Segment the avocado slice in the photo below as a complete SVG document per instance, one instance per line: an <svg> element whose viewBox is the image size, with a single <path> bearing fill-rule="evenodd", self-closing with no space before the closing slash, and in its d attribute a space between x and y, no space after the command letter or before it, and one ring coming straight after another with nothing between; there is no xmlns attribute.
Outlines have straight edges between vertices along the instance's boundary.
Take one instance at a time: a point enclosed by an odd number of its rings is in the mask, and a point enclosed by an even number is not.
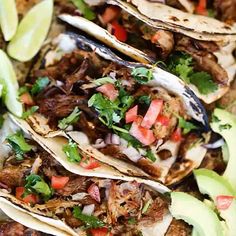
<svg viewBox="0 0 236 236"><path fill-rule="evenodd" d="M223 195L230 196L234 196L235 194L234 190L233 189L226 179L219 175L215 172L211 170L205 169L199 169L194 171L194 173L198 186L199 189L202 194L206 194L209 195L216 205L216 200L217 196ZM219 210L220 215L225 221L228 228L228 236L236 236L236 200L234 199L228 209L223 210Z"/></svg>
<svg viewBox="0 0 236 236"><path fill-rule="evenodd" d="M172 192L171 195L171 202L170 211L173 216L177 219L181 219L185 221L189 224L193 226L199 235L204 236L222 236L224 235L223 230L223 228L215 212L210 208L202 202L196 198L186 193L180 192Z"/></svg>
<svg viewBox="0 0 236 236"><path fill-rule="evenodd" d="M236 116L222 109L216 108L213 113L213 117L212 121L211 126L214 132L219 133L225 140L228 148L229 158L227 166L225 171L223 175L230 183L236 192L236 173L235 169L236 163L236 154L235 150L236 146Z"/></svg>

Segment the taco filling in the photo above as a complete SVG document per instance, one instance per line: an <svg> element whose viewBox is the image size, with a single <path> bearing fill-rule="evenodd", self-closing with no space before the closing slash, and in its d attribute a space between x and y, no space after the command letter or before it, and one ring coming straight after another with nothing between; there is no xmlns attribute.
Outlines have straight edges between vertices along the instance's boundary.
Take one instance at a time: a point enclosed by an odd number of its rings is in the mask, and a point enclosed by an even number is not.
<svg viewBox="0 0 236 236"><path fill-rule="evenodd" d="M69 136L80 144L89 145L103 154L117 160L132 163L156 179L163 179L180 153L182 158L188 163L188 173L198 161L200 164L207 150L201 146L206 140L195 130L201 130L200 125L192 122L180 97L170 93L162 87L150 86L153 76L152 68L138 67L131 69L102 59L94 54L77 49L70 53L65 54L60 60L45 68L34 70L31 77L23 88L21 98L26 97L30 100L25 102L26 111L23 116L37 132L43 135L47 135L56 130L64 130ZM195 157L188 151L195 147L200 153ZM185 160L186 156L190 161ZM186 168L180 172L185 172Z"/></svg>
<svg viewBox="0 0 236 236"><path fill-rule="evenodd" d="M24 208L37 214L62 220L77 232L86 232L96 236L99 233L106 233L110 235L133 235L138 235L146 228L151 228L158 224L161 226L162 221L168 218L168 199L162 194L156 192L149 187L135 181L130 182L92 177L86 177L73 174L62 167L52 156L31 140L25 139L21 131L18 132L7 137L7 140L13 149L11 155L4 161L0 176L0 184L4 192L15 196L19 200L14 200Z"/></svg>

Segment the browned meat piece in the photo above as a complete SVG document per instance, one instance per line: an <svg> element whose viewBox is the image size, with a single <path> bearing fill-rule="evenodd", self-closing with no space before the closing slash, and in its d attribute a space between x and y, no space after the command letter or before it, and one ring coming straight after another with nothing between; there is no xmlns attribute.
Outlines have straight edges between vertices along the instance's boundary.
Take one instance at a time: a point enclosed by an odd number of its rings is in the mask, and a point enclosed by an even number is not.
<svg viewBox="0 0 236 236"><path fill-rule="evenodd" d="M73 194L80 192L86 192L87 188L87 185L86 178L81 176L69 180L69 181L64 188L56 191L57 193L58 194L62 196L71 196Z"/></svg>
<svg viewBox="0 0 236 236"><path fill-rule="evenodd" d="M194 43L190 38L186 37L181 37L181 38L177 40L176 50L190 54L196 62L196 65L197 69L205 71L211 74L214 80L222 84L227 84L228 82L228 76L226 71L219 65L215 56L211 53L205 50L201 50L200 48L195 47Z"/></svg>
<svg viewBox="0 0 236 236"><path fill-rule="evenodd" d="M191 235L191 231L192 231L191 227L186 223L184 221L180 220L173 219L170 225L166 234L164 235L167 236L187 236Z"/></svg>
<svg viewBox="0 0 236 236"><path fill-rule="evenodd" d="M119 146L115 145L107 145L106 147L99 149L104 155L106 155L111 156L115 158L127 160L127 159L126 155L122 154L120 151Z"/></svg>
<svg viewBox="0 0 236 236"><path fill-rule="evenodd" d="M152 176L158 178L161 176L161 169L150 160L146 158L142 157L144 158L139 159L137 163L138 168L139 167L147 173Z"/></svg>
<svg viewBox="0 0 236 236"><path fill-rule="evenodd" d="M63 218L64 218L67 224L73 228L77 228L83 225L83 222L82 222L73 216L72 212L68 209L66 209L63 214Z"/></svg>
<svg viewBox="0 0 236 236"><path fill-rule="evenodd" d="M27 228L23 225L19 223L15 222L6 222L4 223L0 223L0 236L40 236L47 235L32 229Z"/></svg>
<svg viewBox="0 0 236 236"><path fill-rule="evenodd" d="M232 21L235 22L236 20L236 0L214 0L214 6L217 12L219 18L224 21L231 23Z"/></svg>
<svg viewBox="0 0 236 236"><path fill-rule="evenodd" d="M26 166L20 165L22 164L16 165L7 164L0 172L0 182L6 185L10 188L13 188L18 186L22 186L24 182L24 177L26 173L30 168Z"/></svg>

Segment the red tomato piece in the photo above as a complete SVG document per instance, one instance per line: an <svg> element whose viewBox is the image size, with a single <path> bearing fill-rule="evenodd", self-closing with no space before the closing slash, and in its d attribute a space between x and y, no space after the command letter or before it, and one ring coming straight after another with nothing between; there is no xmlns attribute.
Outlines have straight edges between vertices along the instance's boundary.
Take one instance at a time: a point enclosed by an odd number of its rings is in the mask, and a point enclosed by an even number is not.
<svg viewBox="0 0 236 236"><path fill-rule="evenodd" d="M119 7L115 6L108 6L105 10L101 17L102 17L102 20L104 24L106 24L114 20L119 17L121 10Z"/></svg>
<svg viewBox="0 0 236 236"><path fill-rule="evenodd" d="M138 111L138 105L135 106L127 111L125 115L125 117L126 123L130 123L136 120L137 119Z"/></svg>
<svg viewBox="0 0 236 236"><path fill-rule="evenodd" d="M158 41L161 37L161 35L159 31L158 31L152 36L151 41L151 42L155 44L155 43L159 42Z"/></svg>
<svg viewBox="0 0 236 236"><path fill-rule="evenodd" d="M92 157L83 157L80 163L80 166L86 169L94 169L100 167L100 163Z"/></svg>
<svg viewBox="0 0 236 236"><path fill-rule="evenodd" d="M118 97L119 93L118 91L112 83L109 83L105 84L101 86L96 89L97 91L103 93L107 98L108 96L109 100L113 101Z"/></svg>
<svg viewBox="0 0 236 236"><path fill-rule="evenodd" d="M141 124L141 126L145 128L150 129L155 122L158 116L162 109L163 105L163 100L157 99L153 99L151 103L148 109L148 110L145 115Z"/></svg>
<svg viewBox="0 0 236 236"><path fill-rule="evenodd" d="M92 184L92 186L91 184L87 191L91 197L92 198L98 202L101 202L101 200L99 188L96 184Z"/></svg>
<svg viewBox="0 0 236 236"><path fill-rule="evenodd" d="M24 104L31 106L35 104L34 103L33 99L29 93L27 92L23 93L20 97L20 101Z"/></svg>
<svg viewBox="0 0 236 236"><path fill-rule="evenodd" d="M112 233L109 232L107 228L97 228L95 229L91 229L90 232L92 235L93 236L113 236Z"/></svg>
<svg viewBox="0 0 236 236"><path fill-rule="evenodd" d="M133 122L130 130L129 133L143 144L145 145L149 145L153 143L155 140L154 134L152 130L147 129L139 125L138 122Z"/></svg>
<svg viewBox="0 0 236 236"><path fill-rule="evenodd" d="M51 185L53 189L63 189L68 182L69 181L69 177L63 176L52 176L51 181Z"/></svg>
<svg viewBox="0 0 236 236"><path fill-rule="evenodd" d="M27 196L23 197L24 191L25 193L25 188L23 187L16 187L16 198L26 203L35 204L38 202L38 196L34 194L28 194Z"/></svg>
<svg viewBox="0 0 236 236"><path fill-rule="evenodd" d="M170 118L168 118L168 117L163 115L159 115L157 118L156 122L159 123L164 126L168 126L170 122Z"/></svg>
<svg viewBox="0 0 236 236"><path fill-rule="evenodd" d="M207 1L205 0L199 0L199 2L196 8L196 13L202 15L207 15Z"/></svg>
<svg viewBox="0 0 236 236"><path fill-rule="evenodd" d="M171 136L171 140L175 142L178 142L182 140L181 128L178 127L172 134Z"/></svg>
<svg viewBox="0 0 236 236"><path fill-rule="evenodd" d="M127 40L127 32L124 27L119 24L118 21L114 21L110 24L112 25L113 33L113 34L119 41L124 42Z"/></svg>
<svg viewBox="0 0 236 236"><path fill-rule="evenodd" d="M234 196L220 195L216 197L216 205L218 210L227 210L230 206L231 205L234 198L235 198Z"/></svg>

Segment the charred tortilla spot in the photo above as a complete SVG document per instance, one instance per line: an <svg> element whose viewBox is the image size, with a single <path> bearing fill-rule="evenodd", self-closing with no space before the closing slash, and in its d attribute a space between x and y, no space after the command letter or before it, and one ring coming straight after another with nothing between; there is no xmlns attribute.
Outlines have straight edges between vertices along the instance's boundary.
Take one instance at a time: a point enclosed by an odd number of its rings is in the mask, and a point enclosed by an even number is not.
<svg viewBox="0 0 236 236"><path fill-rule="evenodd" d="M170 16L170 19L176 22L179 21L180 21L177 17L173 16Z"/></svg>

